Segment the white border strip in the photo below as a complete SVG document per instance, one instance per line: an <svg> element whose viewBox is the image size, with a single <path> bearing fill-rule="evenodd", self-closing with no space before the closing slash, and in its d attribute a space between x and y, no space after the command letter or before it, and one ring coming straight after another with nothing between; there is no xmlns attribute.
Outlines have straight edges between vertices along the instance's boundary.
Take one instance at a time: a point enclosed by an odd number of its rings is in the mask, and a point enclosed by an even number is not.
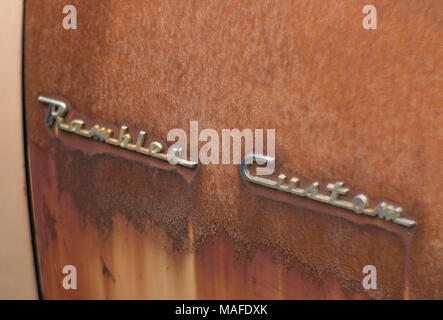
<svg viewBox="0 0 443 320"><path fill-rule="evenodd" d="M38 297L34 259L32 245L26 189L24 145L23 137L22 104L22 91L21 84L22 72L21 68L22 52L22 37L23 1L13 0L0 0L0 7L0 99L0 191L0 300L7 299L37 299Z"/></svg>

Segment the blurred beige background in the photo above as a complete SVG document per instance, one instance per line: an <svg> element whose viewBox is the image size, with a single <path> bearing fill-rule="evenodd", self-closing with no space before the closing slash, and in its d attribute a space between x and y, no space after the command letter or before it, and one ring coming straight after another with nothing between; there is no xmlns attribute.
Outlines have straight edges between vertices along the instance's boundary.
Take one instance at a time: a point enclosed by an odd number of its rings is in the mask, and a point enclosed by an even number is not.
<svg viewBox="0 0 443 320"><path fill-rule="evenodd" d="M22 28L23 1L15 0L0 0L0 39L1 43L0 58L0 127L2 132L0 136L1 152L0 169L0 299L37 299L36 281L32 249L29 217L26 195L24 152L23 141L21 88Z"/></svg>

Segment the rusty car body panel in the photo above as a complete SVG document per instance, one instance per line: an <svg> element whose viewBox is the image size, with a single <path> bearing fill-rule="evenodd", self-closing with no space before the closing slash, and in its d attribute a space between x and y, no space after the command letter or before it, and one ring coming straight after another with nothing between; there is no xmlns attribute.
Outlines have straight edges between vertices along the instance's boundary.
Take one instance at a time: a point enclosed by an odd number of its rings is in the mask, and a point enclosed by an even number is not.
<svg viewBox="0 0 443 320"><path fill-rule="evenodd" d="M111 298L186 299L439 299L443 298L442 177L442 98L441 1L372 1L379 13L380 28L369 32L361 27L361 3L357 1L125 1L71 0L78 10L78 30L64 30L61 26L63 0L26 1L24 47L25 104L29 171L42 297L49 299ZM170 129L181 128L188 132L190 120L198 120L201 128L276 128L276 170L322 182L344 180L355 192L365 191L376 200L386 200L401 205L417 225L410 229L343 212L330 206L286 195L242 181L237 165L200 165L192 171L47 128L44 124L47 108L36 101L39 95L58 97L70 103L70 118L79 117L91 125L98 121L115 128L124 123L164 142ZM78 290L67 291L61 286L63 265L74 264L78 270ZM363 265L377 265L378 290L364 290L361 285Z"/></svg>

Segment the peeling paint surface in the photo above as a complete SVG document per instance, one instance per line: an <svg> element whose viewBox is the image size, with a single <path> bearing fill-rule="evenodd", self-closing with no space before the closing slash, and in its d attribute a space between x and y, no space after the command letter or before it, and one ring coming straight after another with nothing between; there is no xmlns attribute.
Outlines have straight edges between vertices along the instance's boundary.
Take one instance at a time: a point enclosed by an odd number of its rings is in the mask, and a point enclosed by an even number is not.
<svg viewBox="0 0 443 320"><path fill-rule="evenodd" d="M78 30L65 30L61 27L63 0L26 1L25 48L25 104L32 197L42 290L46 299L138 298L353 299L443 299L442 201L443 176L441 148L443 144L441 20L442 1L373 1L379 15L379 30L369 32L361 28L361 2L354 0L336 1L261 1L252 3L233 1L71 1L78 11ZM44 124L47 108L36 101L40 94L64 96L70 103L70 116L84 118L88 126L99 122L116 128L123 123L137 131L143 129L151 136L164 139L171 128L182 128L189 133L189 121L198 119L200 128L276 128L277 171L314 181L344 180L355 192L364 191L374 200L388 200L403 207L406 215L418 222L412 230L329 208L305 199L295 199L242 181L236 165L207 165L191 171L62 132L58 135ZM77 266L78 290L65 291L61 285L63 265ZM377 266L378 290L362 289L362 267L369 264Z"/></svg>

